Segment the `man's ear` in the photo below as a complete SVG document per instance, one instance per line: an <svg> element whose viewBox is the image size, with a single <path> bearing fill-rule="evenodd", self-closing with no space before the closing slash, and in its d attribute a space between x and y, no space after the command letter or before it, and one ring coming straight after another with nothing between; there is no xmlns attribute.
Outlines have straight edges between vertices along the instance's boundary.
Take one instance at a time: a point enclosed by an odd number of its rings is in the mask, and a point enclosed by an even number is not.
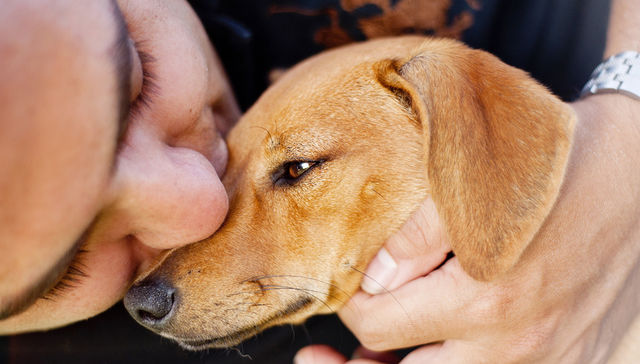
<svg viewBox="0 0 640 364"><path fill-rule="evenodd" d="M422 125L429 182L432 196L446 229L453 250L466 272L475 279L492 280L512 267L541 226L556 200L563 178L570 149L575 118L573 110L522 71L509 66L486 52L470 49L456 42L440 41L427 44L418 54L404 60L384 60L373 65L379 82L395 96L403 107L408 108Z"/></svg>

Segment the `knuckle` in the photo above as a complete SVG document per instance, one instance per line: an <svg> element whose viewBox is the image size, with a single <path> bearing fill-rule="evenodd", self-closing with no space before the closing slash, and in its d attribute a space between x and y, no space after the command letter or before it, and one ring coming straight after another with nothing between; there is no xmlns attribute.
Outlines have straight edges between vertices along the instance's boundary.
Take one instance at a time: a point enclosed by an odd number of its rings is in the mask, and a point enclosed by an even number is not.
<svg viewBox="0 0 640 364"><path fill-rule="evenodd" d="M506 288L500 287L494 288L486 291L474 300L471 309L473 313L470 317L475 317L477 324L483 325L489 325L498 323L508 319L513 311L517 300L513 292Z"/></svg>

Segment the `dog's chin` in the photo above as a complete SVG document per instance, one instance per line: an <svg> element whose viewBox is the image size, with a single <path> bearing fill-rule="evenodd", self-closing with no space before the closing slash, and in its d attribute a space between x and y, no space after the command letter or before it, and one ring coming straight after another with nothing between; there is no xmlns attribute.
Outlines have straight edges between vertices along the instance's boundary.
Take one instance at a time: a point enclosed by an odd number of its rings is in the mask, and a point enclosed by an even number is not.
<svg viewBox="0 0 640 364"><path fill-rule="evenodd" d="M194 351L213 348L228 348L239 344L245 340L250 338L258 334L268 328L279 324L292 323L292 317L299 314L313 303L312 299L308 297L303 297L289 305L284 309L277 312L255 325L240 328L226 335L207 338L205 334L198 338L183 338L172 336L166 333L159 333L162 335L175 341L183 348ZM313 314L310 312L304 316L308 317ZM301 321L298 317L295 321Z"/></svg>
<svg viewBox="0 0 640 364"><path fill-rule="evenodd" d="M233 333L225 336L206 339L188 339L172 338L183 348L189 350L195 351L214 348L228 348L239 344L245 340L264 330L258 326L254 326Z"/></svg>

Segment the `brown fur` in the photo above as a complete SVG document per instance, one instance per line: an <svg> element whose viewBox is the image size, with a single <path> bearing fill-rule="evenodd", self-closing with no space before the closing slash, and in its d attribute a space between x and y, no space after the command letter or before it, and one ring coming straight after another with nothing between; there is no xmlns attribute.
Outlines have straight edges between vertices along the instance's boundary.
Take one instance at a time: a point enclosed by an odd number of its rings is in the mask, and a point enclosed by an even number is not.
<svg viewBox="0 0 640 364"><path fill-rule="evenodd" d="M568 156L575 117L571 109L526 75L482 51L472 50L455 41L405 37L372 41L325 52L294 67L260 98L229 134L230 161L224 181L230 197L230 212L222 228L210 239L175 250L144 277L161 278L175 286L177 305L169 323L159 332L190 348L233 345L268 327L285 323L299 323L312 315L337 310L359 286L363 271L384 241L404 223L422 200L431 195L443 220L454 252L467 272L476 279L491 280L511 268L542 225L558 194ZM273 176L290 161L321 161L292 185L274 183Z"/></svg>

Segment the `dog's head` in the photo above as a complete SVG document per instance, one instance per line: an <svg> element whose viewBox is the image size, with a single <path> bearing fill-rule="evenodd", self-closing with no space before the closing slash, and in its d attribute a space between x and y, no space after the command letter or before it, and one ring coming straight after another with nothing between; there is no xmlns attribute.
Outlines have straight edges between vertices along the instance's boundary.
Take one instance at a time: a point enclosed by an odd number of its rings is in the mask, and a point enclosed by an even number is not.
<svg viewBox="0 0 640 364"><path fill-rule="evenodd" d="M410 37L373 41L330 51L309 59L291 70L262 96L229 134L230 159L224 182L230 197L230 212L223 226L212 238L169 252L153 269L138 280L124 299L126 307L141 324L190 348L230 346L272 325L300 322L314 314L335 311L356 291L367 264L385 240L405 222L421 201L430 194L444 223L450 243L463 268L474 278L488 281L512 267L542 224L557 196L568 156L574 117L570 109L521 71L508 66L485 52L472 50L456 42Z"/></svg>

